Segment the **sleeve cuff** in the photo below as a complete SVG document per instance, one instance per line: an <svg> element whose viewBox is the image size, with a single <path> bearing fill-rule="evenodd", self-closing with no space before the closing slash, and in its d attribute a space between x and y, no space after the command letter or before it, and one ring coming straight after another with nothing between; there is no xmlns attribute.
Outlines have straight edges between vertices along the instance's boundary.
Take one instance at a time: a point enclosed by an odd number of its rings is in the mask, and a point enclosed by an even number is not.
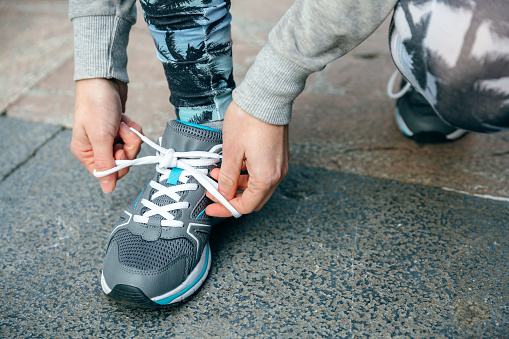
<svg viewBox="0 0 509 339"><path fill-rule="evenodd" d="M285 125L289 123L291 119L292 105L296 97L303 91L307 77L313 72L298 65L281 56L271 48L270 42L259 53L253 65L249 70L245 78L242 82L233 92L233 100L245 111L251 115L267 123L278 125Z"/></svg>
<svg viewBox="0 0 509 339"><path fill-rule="evenodd" d="M105 78L109 79L114 78L127 83L129 80L127 73L127 47L129 34L132 24L128 21L122 18L115 16L88 16L84 17L77 17L72 20L74 31L74 60L75 67L74 76L74 80L88 79L93 78Z"/></svg>

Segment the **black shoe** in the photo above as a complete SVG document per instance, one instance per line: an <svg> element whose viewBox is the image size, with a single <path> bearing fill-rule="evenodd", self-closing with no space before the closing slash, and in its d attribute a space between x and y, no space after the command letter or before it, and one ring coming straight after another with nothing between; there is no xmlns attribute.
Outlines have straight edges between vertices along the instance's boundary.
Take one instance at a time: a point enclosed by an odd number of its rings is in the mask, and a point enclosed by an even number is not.
<svg viewBox="0 0 509 339"><path fill-rule="evenodd" d="M451 141L457 140L466 134L467 131L453 127L442 120L423 96L410 86L406 91L397 101L395 111L395 118L399 129L405 136L419 142L432 143ZM406 81L402 80L401 88L405 88Z"/></svg>
<svg viewBox="0 0 509 339"><path fill-rule="evenodd" d="M442 120L424 97L412 85L416 85L411 80L414 77L411 69L410 58L404 47L402 41L393 25L391 25L390 32L390 43L391 55L398 71L395 71L388 82L387 91L390 98L397 99L395 112L395 116L398 127L405 136L419 142L430 143L434 143L457 140L466 134L467 131L453 127ZM393 89L399 72L407 79L411 79L409 83L404 79L401 84L401 90L397 93L393 93Z"/></svg>

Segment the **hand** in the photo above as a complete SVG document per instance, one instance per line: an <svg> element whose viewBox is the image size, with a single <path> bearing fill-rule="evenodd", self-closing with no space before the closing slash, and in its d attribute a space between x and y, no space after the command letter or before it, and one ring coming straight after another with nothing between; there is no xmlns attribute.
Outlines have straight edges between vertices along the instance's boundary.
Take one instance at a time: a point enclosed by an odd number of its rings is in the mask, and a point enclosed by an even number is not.
<svg viewBox="0 0 509 339"><path fill-rule="evenodd" d="M115 160L133 160L137 155L141 146L141 141L135 133L128 129L132 127L141 132L141 127L124 114L127 95L127 84L117 80L97 79L77 80L76 87L76 94L73 125L73 133L71 143L71 153L92 173L94 169L101 171L109 169L115 166ZM128 168L99 179L103 192L108 193L114 190L117 180L127 174Z"/></svg>
<svg viewBox="0 0 509 339"><path fill-rule="evenodd" d="M282 126L269 124L254 117L242 110L233 100L226 112L223 127L223 157L221 168L213 170L211 174L218 181L219 191L239 213L246 214L260 210L269 199L278 185L288 172L289 151L288 130L288 125ZM223 205L216 203L208 206L206 212L209 216L224 217L232 215ZM241 169L247 169L249 175L240 175ZM236 194L236 190L243 190L243 193ZM211 199L215 200L212 196L208 195Z"/></svg>

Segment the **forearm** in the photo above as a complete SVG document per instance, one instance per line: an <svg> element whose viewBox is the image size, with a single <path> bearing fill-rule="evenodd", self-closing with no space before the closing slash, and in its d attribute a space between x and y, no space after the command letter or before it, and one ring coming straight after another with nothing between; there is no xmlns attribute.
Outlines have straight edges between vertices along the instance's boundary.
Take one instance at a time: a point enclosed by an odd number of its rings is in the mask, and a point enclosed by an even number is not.
<svg viewBox="0 0 509 339"><path fill-rule="evenodd" d="M132 26L136 21L136 13L135 0L117 0L101 1L69 0L69 17L73 23L74 37L75 80L94 78L115 78L124 82L128 82L127 68L127 56L126 51L129 32Z"/></svg>
<svg viewBox="0 0 509 339"><path fill-rule="evenodd" d="M282 125L289 123L291 116L291 106L294 100L304 89L306 79L311 73L321 70L330 62L347 53L363 41L380 25L390 12L397 1L349 0L336 1L328 0L297 0L269 34L269 41L259 54L244 80L233 93L233 99L247 112L265 122Z"/></svg>

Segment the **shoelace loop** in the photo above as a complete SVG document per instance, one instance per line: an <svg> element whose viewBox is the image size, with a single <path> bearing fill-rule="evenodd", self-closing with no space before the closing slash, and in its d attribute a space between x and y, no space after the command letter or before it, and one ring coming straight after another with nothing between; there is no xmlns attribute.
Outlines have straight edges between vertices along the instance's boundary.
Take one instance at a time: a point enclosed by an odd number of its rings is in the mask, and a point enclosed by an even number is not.
<svg viewBox="0 0 509 339"><path fill-rule="evenodd" d="M407 81L405 85L399 92L395 93L393 92L399 71L395 70L391 76L388 82L387 87L387 93L390 98L394 99L398 99L401 97L410 89L411 85L409 81Z"/></svg>
<svg viewBox="0 0 509 339"><path fill-rule="evenodd" d="M171 169L176 167L182 169L192 176L225 207L230 211L234 217L238 218L242 215L218 192L218 184L205 173L194 167L200 167L213 165L220 161L222 156L216 152L223 147L220 145L216 145L208 152L203 151L181 152L177 152L173 149L167 149L155 143L143 135L133 128L129 128L135 133L147 144L156 150L156 156L148 156L131 160L115 160L117 166L105 171L98 171L94 170L93 175L98 178L103 177L116 172L124 168L137 165L156 164L156 170L167 177ZM160 207L151 202L144 199L141 203L146 207L151 210L147 215L159 214L165 218L168 222L164 223L170 226L182 226L180 222L176 222L172 220L173 216L168 212L172 210L183 208L182 203L176 203ZM184 190L191 190L188 187ZM176 188L179 192L181 189Z"/></svg>

